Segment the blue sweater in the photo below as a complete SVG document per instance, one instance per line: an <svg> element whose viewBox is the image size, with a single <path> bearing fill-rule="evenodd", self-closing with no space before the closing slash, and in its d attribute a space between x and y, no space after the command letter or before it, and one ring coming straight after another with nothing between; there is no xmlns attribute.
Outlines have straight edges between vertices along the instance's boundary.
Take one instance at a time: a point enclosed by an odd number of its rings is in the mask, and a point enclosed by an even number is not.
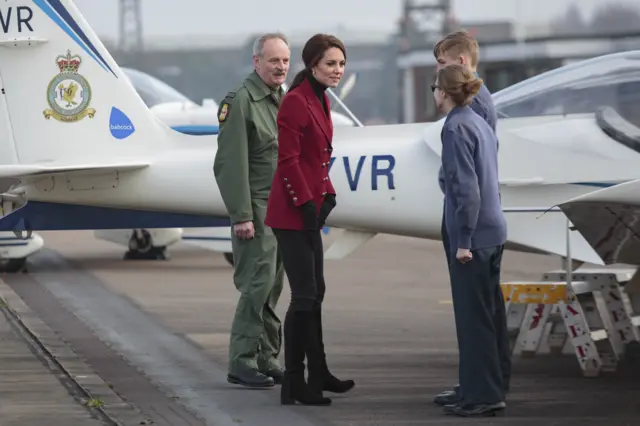
<svg viewBox="0 0 640 426"><path fill-rule="evenodd" d="M470 107L488 123L494 132L496 131L497 119L497 115L490 92L487 87L483 84L479 92L474 97Z"/></svg>
<svg viewBox="0 0 640 426"><path fill-rule="evenodd" d="M506 242L507 235L506 222L501 208L498 173L497 139L495 133L485 120L468 107L456 107L448 115L443 126L442 137L443 146L442 157L442 166L444 174L445 209L445 223L450 243L451 252L454 257L458 248L477 249L501 245Z"/></svg>
<svg viewBox="0 0 640 426"><path fill-rule="evenodd" d="M487 87L483 84L479 92L474 97L470 106L473 110L489 124L494 132L496 131L497 119L497 115L490 92ZM438 178L441 191L444 192L444 180L442 168L440 168Z"/></svg>

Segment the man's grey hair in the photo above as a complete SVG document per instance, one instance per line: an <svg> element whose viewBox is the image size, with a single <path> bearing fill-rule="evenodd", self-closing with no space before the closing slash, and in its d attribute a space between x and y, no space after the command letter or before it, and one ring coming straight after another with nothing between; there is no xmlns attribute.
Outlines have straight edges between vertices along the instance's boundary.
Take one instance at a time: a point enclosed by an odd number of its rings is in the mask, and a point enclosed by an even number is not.
<svg viewBox="0 0 640 426"><path fill-rule="evenodd" d="M264 52L264 45L267 40L274 39L281 39L289 47L289 42L287 38L283 33L279 32L273 32L271 33L267 33L262 35L255 40L253 47L253 56L263 56Z"/></svg>

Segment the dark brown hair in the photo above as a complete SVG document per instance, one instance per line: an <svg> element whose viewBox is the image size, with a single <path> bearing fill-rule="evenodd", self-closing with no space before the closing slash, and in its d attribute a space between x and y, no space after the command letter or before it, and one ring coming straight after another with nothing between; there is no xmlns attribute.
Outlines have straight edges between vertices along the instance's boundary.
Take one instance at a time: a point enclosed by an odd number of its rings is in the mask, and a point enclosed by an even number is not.
<svg viewBox="0 0 640 426"><path fill-rule="evenodd" d="M438 73L437 82L440 89L448 95L456 105L461 106L469 105L482 86L483 80L477 77L464 66L455 64L447 66L441 69Z"/></svg>
<svg viewBox="0 0 640 426"><path fill-rule="evenodd" d="M311 69L320 61L327 50L334 47L341 50L346 60L346 50L343 43L337 37L326 34L316 34L309 39L304 46L302 52L302 58L305 66L294 78L288 90L290 91L302 83L307 76L311 75Z"/></svg>
<svg viewBox="0 0 640 426"><path fill-rule="evenodd" d="M458 31L449 34L439 41L434 47L433 55L436 59L441 55L448 55L452 56L465 55L469 56L472 67L476 67L479 60L479 46L477 40L466 31Z"/></svg>

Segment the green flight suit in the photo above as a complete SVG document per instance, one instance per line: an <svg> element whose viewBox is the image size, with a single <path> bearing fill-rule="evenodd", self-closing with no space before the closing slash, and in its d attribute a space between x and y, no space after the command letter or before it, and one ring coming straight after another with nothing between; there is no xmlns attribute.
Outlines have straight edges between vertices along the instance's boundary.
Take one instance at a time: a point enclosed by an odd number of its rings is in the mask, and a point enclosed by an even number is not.
<svg viewBox="0 0 640 426"><path fill-rule="evenodd" d="M224 203L229 213L232 224L247 221L253 221L256 236L248 241L235 237L232 225L231 233L234 262L234 285L241 294L237 306L231 330L229 354L229 373L256 368L263 373L279 366L278 358L282 342L281 322L274 311L283 287L284 269L277 248L277 241L271 229L264 224L267 202L278 158L277 129L276 122L282 91L269 88L254 70L237 90L229 92L221 103L218 112L219 127L218 147L214 163L214 174Z"/></svg>

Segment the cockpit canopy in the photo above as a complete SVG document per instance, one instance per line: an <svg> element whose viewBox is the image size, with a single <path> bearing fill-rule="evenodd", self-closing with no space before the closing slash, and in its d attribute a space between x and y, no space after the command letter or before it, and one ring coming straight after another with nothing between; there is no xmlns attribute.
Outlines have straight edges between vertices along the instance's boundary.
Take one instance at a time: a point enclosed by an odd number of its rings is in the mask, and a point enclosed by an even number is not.
<svg viewBox="0 0 640 426"><path fill-rule="evenodd" d="M140 71L128 68L122 67L123 72L125 73L140 96L148 107L151 108L156 105L169 102L176 102L193 103L190 99L172 87L158 79L150 75Z"/></svg>
<svg viewBox="0 0 640 426"><path fill-rule="evenodd" d="M633 51L612 54L570 64L529 79L500 91L492 95L499 118L532 117L547 115L557 115L595 113L612 110L631 124L640 127L640 51Z"/></svg>
<svg viewBox="0 0 640 426"><path fill-rule="evenodd" d="M547 115L594 114L597 125L610 137L640 153L640 51L631 51L602 56L568 65L539 75L507 88L493 95L494 102L499 119L522 117L535 117Z"/></svg>

